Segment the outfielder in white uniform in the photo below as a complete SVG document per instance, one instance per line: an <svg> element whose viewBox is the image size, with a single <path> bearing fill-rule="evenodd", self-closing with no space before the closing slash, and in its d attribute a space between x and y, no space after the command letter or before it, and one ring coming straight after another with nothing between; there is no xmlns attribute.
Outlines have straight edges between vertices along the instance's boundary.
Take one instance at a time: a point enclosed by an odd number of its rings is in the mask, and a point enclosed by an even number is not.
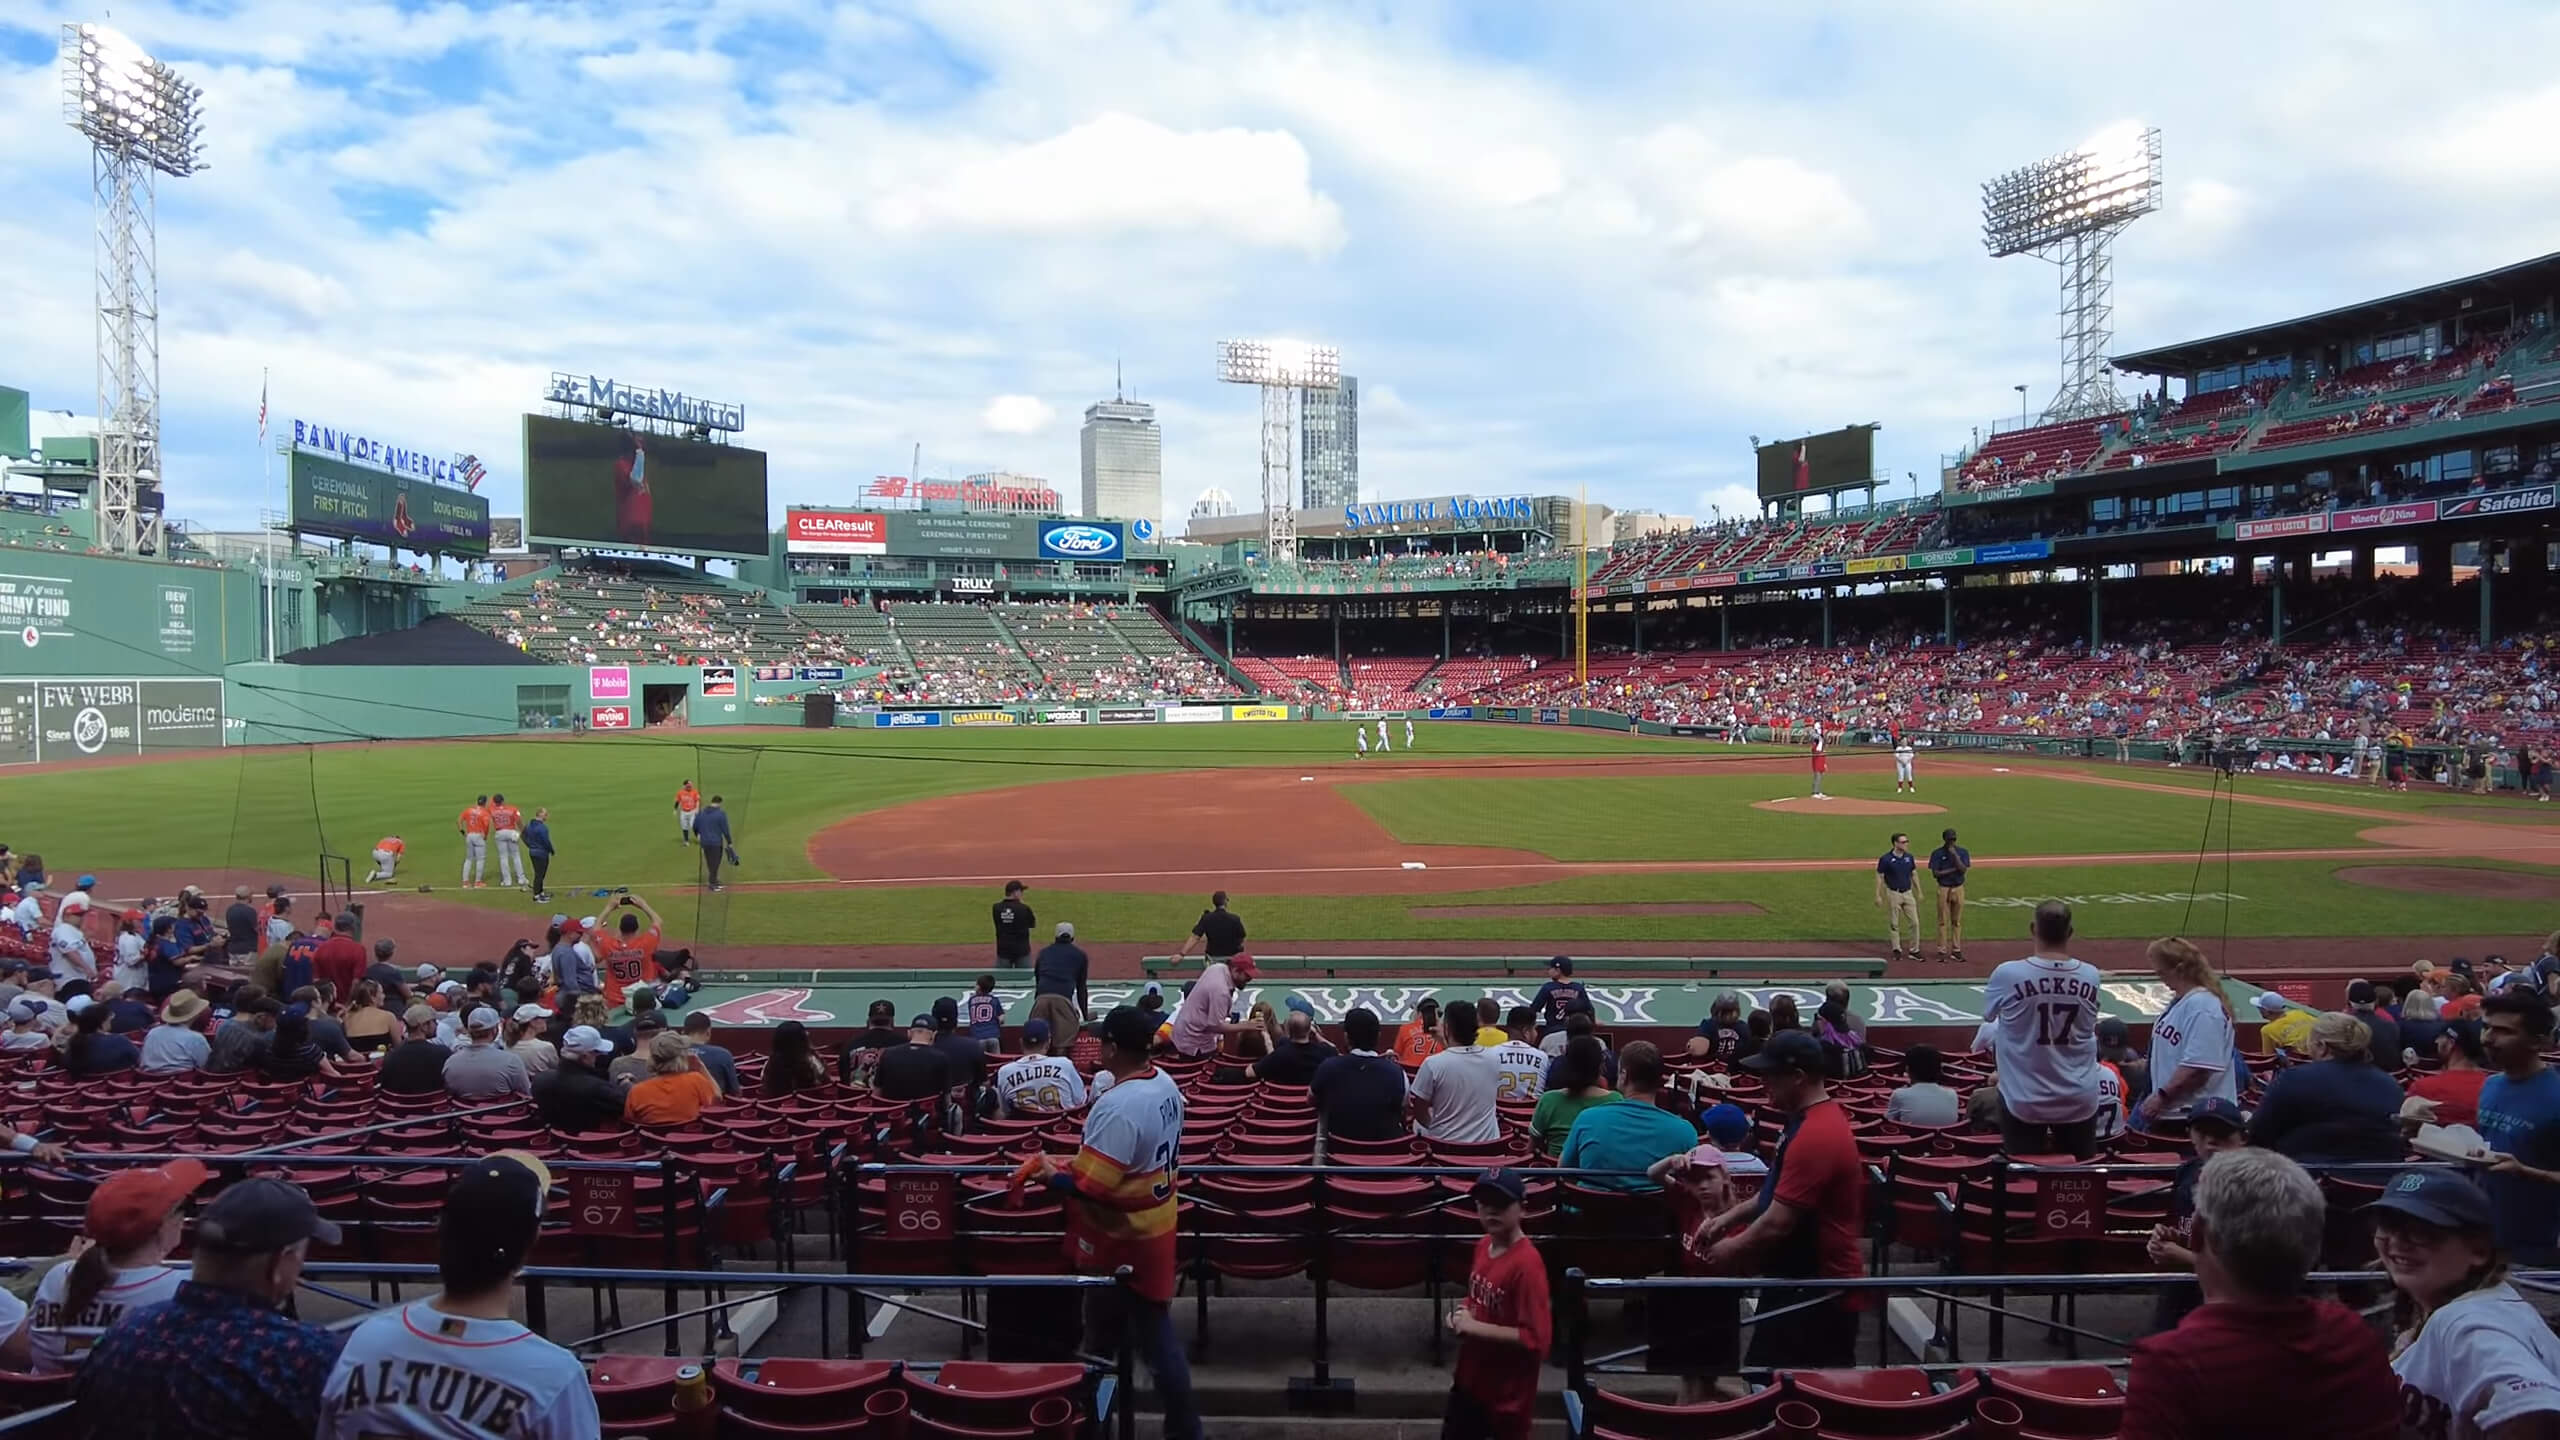
<svg viewBox="0 0 2560 1440"><path fill-rule="evenodd" d="M376 1313L354 1328L324 1387L318 1440L374 1440L378 1437L451 1437L455 1440L588 1440L603 1431L584 1367L575 1356L506 1317L515 1279L537 1236L550 1172L524 1152L502 1152L477 1162L454 1179L443 1208L440 1268L444 1289L432 1298Z"/></svg>
<svg viewBox="0 0 2560 1440"><path fill-rule="evenodd" d="M1084 1106L1087 1098L1084 1083L1070 1060L1047 1052L1052 1039L1047 1021L1033 1018L1022 1027L1026 1054L998 1069L993 1083L1004 1118L1061 1114Z"/></svg>
<svg viewBox="0 0 2560 1440"><path fill-rule="evenodd" d="M1905 737L1898 737L1893 752L1896 775L1896 793L1916 792L1916 782L1914 776L1915 750L1911 741Z"/></svg>
<svg viewBox="0 0 2560 1440"><path fill-rule="evenodd" d="M1387 721L1382 715L1376 722L1378 750L1383 754L1387 753L1392 749Z"/></svg>
<svg viewBox="0 0 2560 1440"><path fill-rule="evenodd" d="M2102 1101L2095 1035L2103 975L2096 967L2067 954L2072 932L2070 907L2051 899L2038 906L2034 919L2036 954L1997 966L1985 985L1985 1018L1992 1026L2005 1147L2014 1155L2066 1153L2084 1161L2095 1151L2097 1113Z"/></svg>
<svg viewBox="0 0 2560 1440"><path fill-rule="evenodd" d="M1404 720L1405 742L1405 749L1409 751L1414 748L1415 734L1415 729L1413 721L1409 717Z"/></svg>
<svg viewBox="0 0 2560 1440"><path fill-rule="evenodd" d="M1367 733L1365 727L1355 722L1355 742L1359 758L1365 758L1368 753Z"/></svg>

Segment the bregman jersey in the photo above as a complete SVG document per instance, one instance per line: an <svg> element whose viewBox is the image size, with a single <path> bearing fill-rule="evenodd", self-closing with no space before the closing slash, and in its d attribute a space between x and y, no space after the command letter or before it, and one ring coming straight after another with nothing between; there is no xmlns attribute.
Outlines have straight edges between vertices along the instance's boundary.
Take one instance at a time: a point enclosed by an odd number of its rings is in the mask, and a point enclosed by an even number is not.
<svg viewBox="0 0 2560 1440"><path fill-rule="evenodd" d="M1069 1059L1048 1055L1030 1055L1011 1062L997 1070L993 1085L1007 1117L1026 1114L1059 1114L1079 1107L1086 1102L1085 1085Z"/></svg>
<svg viewBox="0 0 2560 1440"><path fill-rule="evenodd" d="M64 1263L48 1271L38 1285L28 1316L31 1368L39 1372L75 1370L98 1339L126 1313L169 1301L190 1272L186 1266L156 1265L116 1272L77 1315L64 1315L62 1308L74 1264Z"/></svg>
<svg viewBox="0 0 2560 1440"><path fill-rule="evenodd" d="M601 1433L599 1414L583 1365L571 1354L512 1321L449 1316L423 1301L372 1316L355 1327L324 1388L318 1440L404 1440L408 1437L448 1437L452 1440L581 1440Z"/></svg>
<svg viewBox="0 0 2560 1440"><path fill-rule="evenodd" d="M1135 1292L1154 1303L1170 1303L1175 1289L1178 1149L1185 1106L1177 1086L1163 1070L1153 1067L1101 1091L1085 1123L1081 1147L1070 1168L1069 1250L1078 1273L1108 1274L1123 1264L1131 1267Z"/></svg>
<svg viewBox="0 0 2560 1440"><path fill-rule="evenodd" d="M1497 1070L1497 1104L1534 1104L1543 1092L1548 1056L1539 1046L1515 1039L1506 1041L1493 1049Z"/></svg>
<svg viewBox="0 0 2560 1440"><path fill-rule="evenodd" d="M2391 1363L2402 1384L2401 1434L2424 1440L2475 1440L2495 1427L2526 1416L2560 1414L2560 1339L2511 1285L2501 1284L2458 1297L2430 1316L2411 1343Z"/></svg>
<svg viewBox="0 0 2560 1440"><path fill-rule="evenodd" d="M2077 959L2028 958L2000 964L1986 983L1984 1016L1993 1028L1998 1090L2005 1113L2030 1124L2069 1124L2088 1119L2100 1106L2095 1037L2102 974L2094 966Z"/></svg>
<svg viewBox="0 0 2560 1440"><path fill-rule="evenodd" d="M2231 1072L2235 1040L2231 1019L2218 994L2201 987L2186 991L2154 1022L2149 1060L2151 1083L2155 1091L2166 1089L2183 1066L2213 1071L2212 1079L2183 1103L2164 1106L2163 1117L2182 1118L2193 1101L2215 1097L2237 1103L2235 1078Z"/></svg>

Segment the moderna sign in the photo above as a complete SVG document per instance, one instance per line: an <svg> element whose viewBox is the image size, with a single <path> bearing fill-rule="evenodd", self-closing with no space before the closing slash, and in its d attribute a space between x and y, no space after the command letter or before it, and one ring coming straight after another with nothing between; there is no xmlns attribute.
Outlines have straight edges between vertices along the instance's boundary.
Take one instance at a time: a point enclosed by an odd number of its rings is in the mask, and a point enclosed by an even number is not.
<svg viewBox="0 0 2560 1440"><path fill-rule="evenodd" d="M788 552L822 554L887 554L886 517L877 513L850 513L791 509L786 512L786 548Z"/></svg>
<svg viewBox="0 0 2560 1440"><path fill-rule="evenodd" d="M1116 561L1123 558L1122 528L1116 524L1050 521L1041 523L1038 538L1038 552L1043 558L1092 561Z"/></svg>

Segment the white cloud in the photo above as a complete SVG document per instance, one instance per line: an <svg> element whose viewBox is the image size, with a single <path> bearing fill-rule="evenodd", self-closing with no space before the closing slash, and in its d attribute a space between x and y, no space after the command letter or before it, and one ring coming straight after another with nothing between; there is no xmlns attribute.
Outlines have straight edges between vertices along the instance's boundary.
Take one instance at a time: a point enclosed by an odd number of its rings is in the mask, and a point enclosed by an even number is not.
<svg viewBox="0 0 2560 1440"><path fill-rule="evenodd" d="M1045 430L1057 414L1052 406L1035 396L1019 394L1006 394L994 397L981 413L981 425L988 432L1005 435L1033 435Z"/></svg>
<svg viewBox="0 0 2560 1440"><path fill-rule="evenodd" d="M1058 135L1025 145L982 147L931 183L891 193L880 205L881 219L893 230L919 230L951 225L1030 236L1062 232L1113 233L1147 231L1184 233L1261 248L1290 249L1318 257L1337 251L1347 238L1338 205L1312 186L1308 153L1294 135L1232 128L1184 133L1123 114L1107 113Z"/></svg>

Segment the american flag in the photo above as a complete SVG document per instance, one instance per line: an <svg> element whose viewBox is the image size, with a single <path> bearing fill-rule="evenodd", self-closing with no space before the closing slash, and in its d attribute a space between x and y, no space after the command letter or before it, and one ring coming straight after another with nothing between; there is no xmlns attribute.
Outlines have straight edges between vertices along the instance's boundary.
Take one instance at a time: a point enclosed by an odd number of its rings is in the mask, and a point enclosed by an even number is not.
<svg viewBox="0 0 2560 1440"><path fill-rule="evenodd" d="M476 492L477 486L485 478L486 472L485 468L475 455L465 454L457 458L455 468L463 480L467 489Z"/></svg>
<svg viewBox="0 0 2560 1440"><path fill-rule="evenodd" d="M258 427L261 443L266 438L268 419L268 388L266 376L262 371L261 399L258 415Z"/></svg>

